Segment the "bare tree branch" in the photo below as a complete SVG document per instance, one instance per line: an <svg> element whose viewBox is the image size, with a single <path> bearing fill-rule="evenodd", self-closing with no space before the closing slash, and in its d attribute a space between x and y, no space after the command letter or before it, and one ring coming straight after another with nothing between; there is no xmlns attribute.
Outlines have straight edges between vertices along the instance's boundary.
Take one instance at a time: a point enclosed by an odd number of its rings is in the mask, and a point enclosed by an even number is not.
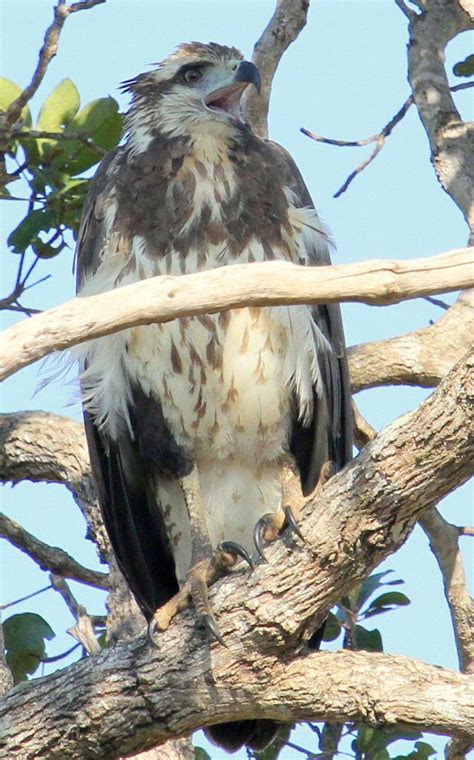
<svg viewBox="0 0 474 760"><path fill-rule="evenodd" d="M25 553L43 569L94 587L105 589L109 587L109 579L107 574L92 570L84 567L60 548L51 546L41 541L27 531L16 522L0 512L0 536Z"/></svg>
<svg viewBox="0 0 474 760"><path fill-rule="evenodd" d="M318 626L333 603L404 542L422 513L467 479L474 469L472 438L474 409L473 356L456 366L433 394L420 407L379 433L352 463L332 479L305 509L301 525L306 541L304 545L288 535L268 549L268 564L258 566L252 575L239 571L214 586L210 597L228 648L211 644L197 631L194 613L187 609L160 638L159 651L140 639L99 656L13 691L1 704L10 716L5 749L13 757L21 741L23 751L50 758L112 758L151 747L172 737L181 736L203 724L258 716L286 720L365 721L373 725L404 725L467 739L474 730L473 678L402 658L358 652L323 653L294 658L295 646ZM71 721L82 730L71 730ZM187 668L181 667L185 652Z"/></svg>
<svg viewBox="0 0 474 760"><path fill-rule="evenodd" d="M25 480L37 482L62 483L70 490L85 518L88 526L88 532L98 547L102 558L108 561L110 553L109 544L103 525L92 479L83 426L73 420L62 416L41 412L21 412L13 414L0 414L0 481L16 483Z"/></svg>
<svg viewBox="0 0 474 760"><path fill-rule="evenodd" d="M101 648L95 635L91 618L87 613L85 607L77 602L64 578L53 573L50 576L52 586L61 596L64 600L69 610L75 619L75 625L68 629L67 632L82 645L89 655L94 656L100 653Z"/></svg>
<svg viewBox="0 0 474 760"><path fill-rule="evenodd" d="M428 327L397 337L386 340L371 342L348 348L349 363L352 391L356 392L372 387L384 385L403 384L430 387L437 385L452 367L464 354L468 346L474 342L474 289L462 292L455 304L437 321Z"/></svg>
<svg viewBox="0 0 474 760"><path fill-rule="evenodd" d="M272 82L279 63L282 56L291 43L295 40L306 23L309 6L309 0L276 0L276 6L272 17L254 47L252 61L258 68L261 76L262 84L260 96L253 92L246 93L243 100L246 119L255 133L262 137L268 137L267 121Z"/></svg>
<svg viewBox="0 0 474 760"><path fill-rule="evenodd" d="M445 594L451 616L458 655L460 669L464 672L474 673L474 602L468 593L461 554L458 546L459 530L445 520L434 507L420 518L420 522L429 540L431 549L438 563L443 579Z"/></svg>
<svg viewBox="0 0 474 760"><path fill-rule="evenodd" d="M44 312L3 332L0 343L0 380L6 377L49 353L132 326L168 321L181 316L217 312L235 307L306 303L325 303L341 301L354 301L375 304L394 303L408 298L466 288L474 286L473 249L466 248L451 251L431 258L408 261L373 261L334 266L303 267L285 262L269 262L238 265L175 277L163 276L151 278L101 295L76 298L63 305Z"/></svg>
<svg viewBox="0 0 474 760"><path fill-rule="evenodd" d="M444 65L446 45L458 34L474 27L473 15L468 13L468 4L459 0L424 0L421 14L409 14L408 75L415 103L430 143L431 157L439 182L461 210L472 232L474 228L474 205L472 193L474 182L474 123L463 123L452 97Z"/></svg>
<svg viewBox="0 0 474 760"><path fill-rule="evenodd" d="M4 119L4 126L8 128L18 121L22 110L39 88L48 67L51 61L57 53L60 35L66 18L72 13L89 9L105 2L107 0L85 0L73 3L69 7L63 0L59 0L54 10L54 18L52 23L46 30L43 46L40 51L37 65L31 80L19 96L9 106Z"/></svg>

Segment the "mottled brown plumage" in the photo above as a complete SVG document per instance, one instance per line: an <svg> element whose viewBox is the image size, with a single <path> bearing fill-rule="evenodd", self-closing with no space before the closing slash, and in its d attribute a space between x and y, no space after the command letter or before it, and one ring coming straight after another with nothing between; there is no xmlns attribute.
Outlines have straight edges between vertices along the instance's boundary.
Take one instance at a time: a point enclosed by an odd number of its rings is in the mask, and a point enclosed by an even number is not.
<svg viewBox="0 0 474 760"><path fill-rule="evenodd" d="M254 549L254 526L264 520L272 537L285 522L282 466L289 462L301 479L301 491L310 494L327 459L340 469L351 456L350 396L339 307L332 305L236 309L227 313L185 318L166 324L134 328L86 344L78 349L88 440L104 518L118 561L147 619L163 604L172 611L174 593L186 594L194 567L208 568L199 576L199 595L191 594L197 610L203 609L211 630L220 637L207 600L206 581L215 577L210 555L220 542L238 542L244 554ZM329 240L295 164L284 148L255 136L239 117L239 96L250 81L258 84L257 73L235 48L194 43L183 45L155 69L125 84L132 97L125 144L105 157L91 186L78 239L78 289L88 295L159 274L177 275L237 263L282 259L305 265L329 264ZM274 733L272 721L249 721L210 730L215 739L231 750L243 744L262 747ZM168 625L174 611L154 615L159 624Z"/></svg>

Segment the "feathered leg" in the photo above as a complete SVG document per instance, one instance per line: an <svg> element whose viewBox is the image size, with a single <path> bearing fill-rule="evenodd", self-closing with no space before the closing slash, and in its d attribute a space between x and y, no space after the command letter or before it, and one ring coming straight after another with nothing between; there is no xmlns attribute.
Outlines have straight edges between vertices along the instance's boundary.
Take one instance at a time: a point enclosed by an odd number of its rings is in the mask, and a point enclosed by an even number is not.
<svg viewBox="0 0 474 760"><path fill-rule="evenodd" d="M214 638L224 645L226 645L220 633L211 608L208 596L208 587L232 569L241 557L253 568L252 560L246 550L237 543L229 541L223 542L213 551L205 520L203 502L197 467L195 463L190 473L180 479L180 486L184 495L191 533L191 564L185 581L179 592L155 612L149 626L149 634L152 642L156 631L166 630L177 613L186 607L191 598L199 620Z"/></svg>
<svg viewBox="0 0 474 760"><path fill-rule="evenodd" d="M318 493L334 473L334 464L328 460L323 466L318 481L312 493L307 496L303 495L300 477L292 456L288 455L283 461L280 478L282 491L282 507L280 511L263 515L258 521L254 530L254 544L259 555L265 562L264 543L270 543L276 540L285 527L290 527L303 542L304 538L298 526L298 520L303 506Z"/></svg>

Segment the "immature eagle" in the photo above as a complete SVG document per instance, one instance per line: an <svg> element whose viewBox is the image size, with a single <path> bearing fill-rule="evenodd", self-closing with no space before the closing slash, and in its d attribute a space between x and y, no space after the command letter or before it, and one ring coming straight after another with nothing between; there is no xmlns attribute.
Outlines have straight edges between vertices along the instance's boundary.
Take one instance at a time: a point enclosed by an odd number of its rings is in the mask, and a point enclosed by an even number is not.
<svg viewBox="0 0 474 760"><path fill-rule="evenodd" d="M144 614L156 630L165 628L186 597L191 596L201 621L218 640L222 639L208 602L207 585L242 557L251 563L250 555L289 523L299 532L285 491L288 469L300 478L302 495L312 493L326 460L341 468L351 455L350 397L339 307L330 305L241 309L126 330L85 344L79 351L87 436L105 524L120 566ZM234 47L185 43L155 69L125 83L133 99L126 121L126 143L105 157L92 184L84 212L78 245L78 291L89 296L157 275L179 275L240 263L282 260L305 265L330 264L328 238L293 159L279 146L256 136L240 117L240 97L251 82L259 89L259 72ZM213 736L231 750L245 743L256 748L265 744L274 731L271 721L248 721L214 728Z"/></svg>

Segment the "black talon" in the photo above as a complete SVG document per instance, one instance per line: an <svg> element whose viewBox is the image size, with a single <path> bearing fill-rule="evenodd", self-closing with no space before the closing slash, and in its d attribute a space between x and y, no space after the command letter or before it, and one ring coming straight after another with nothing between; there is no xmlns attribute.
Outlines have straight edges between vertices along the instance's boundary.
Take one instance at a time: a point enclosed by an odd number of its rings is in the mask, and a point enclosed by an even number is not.
<svg viewBox="0 0 474 760"><path fill-rule="evenodd" d="M204 614L199 616L199 620L202 626L222 645L227 648L227 644L225 642L213 617L209 614Z"/></svg>
<svg viewBox="0 0 474 760"><path fill-rule="evenodd" d="M263 561L263 562L268 563L268 561L264 553L263 548L263 533L265 529L265 516L262 516L257 522L254 529L253 536L254 542L257 552Z"/></svg>
<svg viewBox="0 0 474 760"><path fill-rule="evenodd" d="M217 546L217 550L227 552L231 554L234 554L240 557L245 561L246 561L252 572L254 569L254 565L250 556L246 549L239 544L235 542L231 541L224 541Z"/></svg>
<svg viewBox="0 0 474 760"><path fill-rule="evenodd" d="M302 534L296 521L292 510L290 506L285 506L283 509L288 525L297 535L305 543L305 539Z"/></svg>
<svg viewBox="0 0 474 760"><path fill-rule="evenodd" d="M157 633L156 628L156 622L154 618L152 618L149 623L147 627L147 632L148 638L153 646L158 647L158 643L155 639L155 634Z"/></svg>

